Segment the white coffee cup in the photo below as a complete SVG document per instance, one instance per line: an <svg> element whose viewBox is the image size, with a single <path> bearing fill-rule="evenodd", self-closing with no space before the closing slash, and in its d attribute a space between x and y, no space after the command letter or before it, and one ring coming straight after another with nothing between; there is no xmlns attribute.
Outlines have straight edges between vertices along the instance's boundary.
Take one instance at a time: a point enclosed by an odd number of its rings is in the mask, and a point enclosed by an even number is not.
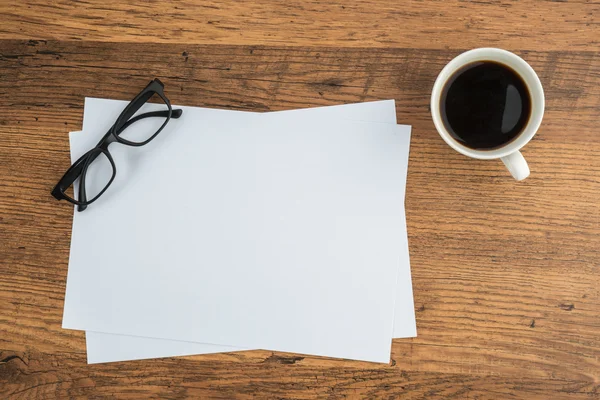
<svg viewBox="0 0 600 400"><path fill-rule="evenodd" d="M431 111L434 124L440 135L447 144L457 151L467 156L478 159L501 159L514 178L518 181L525 179L530 173L529 166L519 150L531 140L538 130L542 120L544 112L545 102L543 89L539 78L531 66L520 57L505 50L493 48L478 48L461 54L449 62L442 70L438 76L433 87L431 98ZM440 103L443 88L449 78L458 70L464 66L479 61L487 60L506 65L519 74L528 88L531 98L531 114L527 124L518 136L503 146L489 150L476 150L465 146L455 139L447 130L442 121L440 110Z"/></svg>

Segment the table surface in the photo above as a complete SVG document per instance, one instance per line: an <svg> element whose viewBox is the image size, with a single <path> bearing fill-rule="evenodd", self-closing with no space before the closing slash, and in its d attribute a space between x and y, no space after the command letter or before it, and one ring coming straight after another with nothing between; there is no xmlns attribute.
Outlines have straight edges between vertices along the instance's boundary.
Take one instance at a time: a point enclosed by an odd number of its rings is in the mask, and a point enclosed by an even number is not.
<svg viewBox="0 0 600 400"><path fill-rule="evenodd" d="M84 1L4 0L0 5L0 326L0 398L285 398L453 398L600 399L600 78L600 4L596 1L413 1L367 0L359 2L299 1L224 2L220 1L153 1L132 5L122 0ZM400 122L413 125L406 205L418 333L418 338L394 340L390 365L384 365L265 351L255 351L87 366L84 333L61 329L73 208L52 199L49 192L69 164L68 132L81 129L84 95L129 100L154 76L163 80L172 103L254 111L267 111L394 98ZM523 151L533 172L525 182L515 183L499 161L477 161L452 152L436 133L427 106L435 76L450 59L466 49L486 46L504 47L524 57L538 73L546 91L546 114L540 132Z"/></svg>

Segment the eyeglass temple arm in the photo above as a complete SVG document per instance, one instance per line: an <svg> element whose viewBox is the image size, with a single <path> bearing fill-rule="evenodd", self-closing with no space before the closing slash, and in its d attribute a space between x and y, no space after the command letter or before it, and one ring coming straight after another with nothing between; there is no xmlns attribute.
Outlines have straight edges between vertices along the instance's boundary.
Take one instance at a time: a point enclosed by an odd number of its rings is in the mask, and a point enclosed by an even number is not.
<svg viewBox="0 0 600 400"><path fill-rule="evenodd" d="M160 117L167 118L169 112L167 109L162 111L156 111L144 113L136 116L128 120L117 132L118 135L125 129L133 123L141 119L151 117ZM177 118L181 117L182 113L182 109L173 109L171 114L171 118Z"/></svg>
<svg viewBox="0 0 600 400"><path fill-rule="evenodd" d="M164 88L164 84L157 78L154 78L147 86L125 109L119 120L115 123L119 125L119 121L129 121L132 116L153 96L157 94L164 100L167 105L171 108L169 100L164 96L163 92ZM172 115L173 118L179 118L176 116Z"/></svg>

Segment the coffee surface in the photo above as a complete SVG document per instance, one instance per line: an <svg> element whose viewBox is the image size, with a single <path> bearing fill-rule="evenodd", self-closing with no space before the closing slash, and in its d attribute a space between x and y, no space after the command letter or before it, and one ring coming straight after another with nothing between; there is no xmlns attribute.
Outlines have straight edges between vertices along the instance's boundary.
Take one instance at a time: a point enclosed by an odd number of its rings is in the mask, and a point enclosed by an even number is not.
<svg viewBox="0 0 600 400"><path fill-rule="evenodd" d="M531 97L524 81L516 72L506 65L490 61L480 61L465 66L454 73L446 83L442 91L440 108L442 120L446 129L457 141L470 148L478 150L491 150L502 146L510 142L522 132L528 123L531 112Z"/></svg>

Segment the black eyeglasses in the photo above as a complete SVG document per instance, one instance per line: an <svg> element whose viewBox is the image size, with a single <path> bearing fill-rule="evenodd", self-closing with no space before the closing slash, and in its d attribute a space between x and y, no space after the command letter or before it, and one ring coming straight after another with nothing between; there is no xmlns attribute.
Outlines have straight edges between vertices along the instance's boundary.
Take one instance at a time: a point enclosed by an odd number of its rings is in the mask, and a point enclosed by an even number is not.
<svg viewBox="0 0 600 400"><path fill-rule="evenodd" d="M111 143L118 142L125 145L138 147L146 145L158 135L172 118L179 118L182 114L182 109L173 110L169 101L164 94L164 85L159 79L154 79L126 106L114 124L94 148L90 150L77 160L66 172L54 188L51 193L57 200L66 200L78 206L78 211L83 211L106 191L113 181L116 175L116 166L108 148ZM166 106L165 110L149 112L137 115L134 114L147 102L153 97L157 97ZM155 121L149 129L139 129L127 132L127 128L136 122L147 118L159 118L164 120L157 129L156 125L162 120ZM77 200L64 193L78 178L80 179ZM93 178L95 183L86 187L86 177L89 181L89 171L94 171ZM90 195L91 190L95 192Z"/></svg>

